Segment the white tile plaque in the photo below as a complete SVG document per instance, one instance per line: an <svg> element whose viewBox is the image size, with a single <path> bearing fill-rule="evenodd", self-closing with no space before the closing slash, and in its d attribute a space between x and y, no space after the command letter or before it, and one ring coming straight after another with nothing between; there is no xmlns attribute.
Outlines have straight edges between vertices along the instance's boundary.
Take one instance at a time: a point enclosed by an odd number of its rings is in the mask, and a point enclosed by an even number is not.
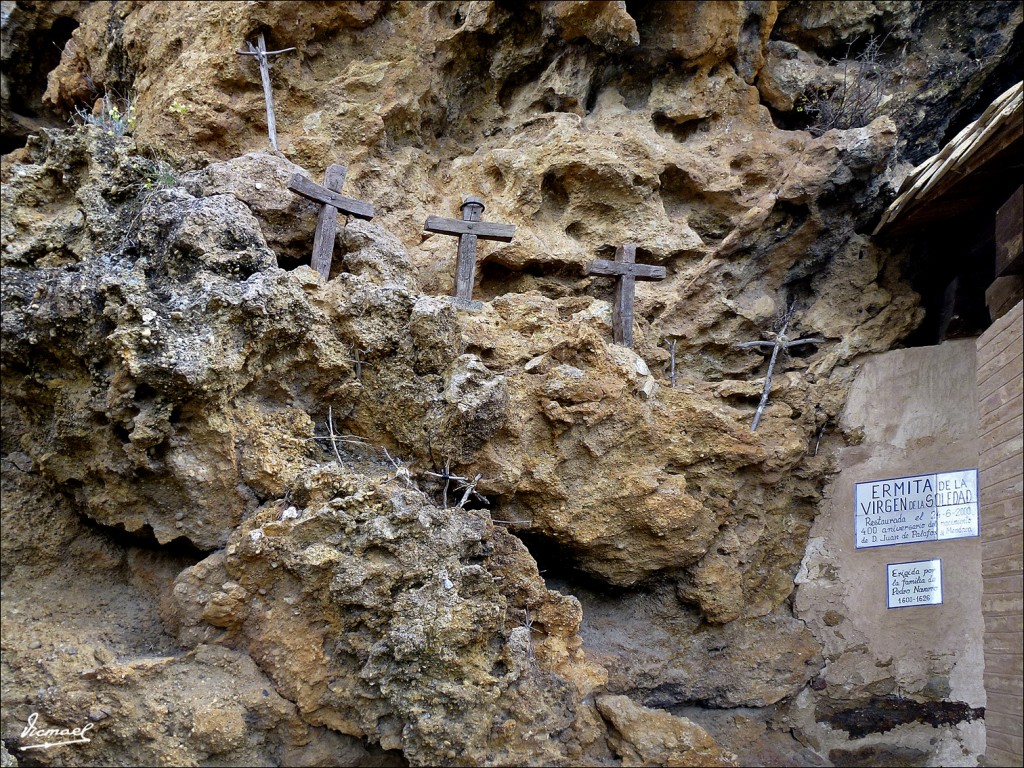
<svg viewBox="0 0 1024 768"><path fill-rule="evenodd" d="M887 607L891 609L917 606L942 604L941 559L891 564L887 564L887 576L888 592Z"/></svg>
<svg viewBox="0 0 1024 768"><path fill-rule="evenodd" d="M976 468L963 470L856 483L855 495L855 548L864 548L978 536L978 485Z"/></svg>

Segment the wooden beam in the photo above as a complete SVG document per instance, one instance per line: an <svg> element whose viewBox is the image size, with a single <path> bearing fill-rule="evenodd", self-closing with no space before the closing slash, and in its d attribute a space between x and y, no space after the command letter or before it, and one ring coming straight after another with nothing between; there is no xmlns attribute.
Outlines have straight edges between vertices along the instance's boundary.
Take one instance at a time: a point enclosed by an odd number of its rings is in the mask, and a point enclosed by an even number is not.
<svg viewBox="0 0 1024 768"><path fill-rule="evenodd" d="M294 174L288 184L289 189L298 194L322 205L329 205L348 214L367 219L374 218L374 208L372 204L364 201L353 199L324 188L300 174Z"/></svg>
<svg viewBox="0 0 1024 768"><path fill-rule="evenodd" d="M427 231L438 234L459 235L473 235L478 238L506 242L512 241L516 227L513 225L479 221L465 221L430 215L427 219L424 227Z"/></svg>
<svg viewBox="0 0 1024 768"><path fill-rule="evenodd" d="M629 275L639 280L657 280L664 279L667 274L666 267L644 264L626 263L604 260L593 260L585 266L585 274L593 274L609 276Z"/></svg>

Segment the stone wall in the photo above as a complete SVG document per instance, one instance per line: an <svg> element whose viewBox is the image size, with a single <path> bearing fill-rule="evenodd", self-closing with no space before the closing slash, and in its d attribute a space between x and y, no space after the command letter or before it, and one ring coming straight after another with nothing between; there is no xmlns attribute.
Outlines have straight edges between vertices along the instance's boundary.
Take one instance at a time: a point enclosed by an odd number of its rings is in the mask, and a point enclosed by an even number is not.
<svg viewBox="0 0 1024 768"><path fill-rule="evenodd" d="M980 410L980 483L981 505L984 637L987 741L987 765L1020 765L1024 749L1022 734L1022 634L1024 630L1024 597L1022 593L1022 524L1024 520L1023 478L1021 463L1024 402L1022 390L1022 318L1024 303L1018 303L1013 310L998 320L977 340L978 356L977 385Z"/></svg>
<svg viewBox="0 0 1024 768"><path fill-rule="evenodd" d="M803 709L816 720L818 747L836 765L904 764L973 766L984 747L984 726L980 717L986 699L983 687L980 538L966 538L854 549L855 483L859 482L978 467L978 420L974 378L975 340L956 340L937 346L898 350L867 357L854 381L841 426L861 441L840 451L837 474L827 488L797 581L796 611L822 644L826 663L820 675L800 698ZM886 564L941 559L944 604L887 609ZM804 733L816 730L807 722Z"/></svg>

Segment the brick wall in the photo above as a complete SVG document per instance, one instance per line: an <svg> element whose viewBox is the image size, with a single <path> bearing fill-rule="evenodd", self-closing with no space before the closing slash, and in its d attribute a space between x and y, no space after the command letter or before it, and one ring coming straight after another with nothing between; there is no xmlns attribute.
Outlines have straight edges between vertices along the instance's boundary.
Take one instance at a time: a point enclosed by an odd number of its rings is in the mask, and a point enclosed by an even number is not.
<svg viewBox="0 0 1024 768"><path fill-rule="evenodd" d="M1024 578L1024 477L1022 451L1024 439L1024 352L1024 301L995 322L978 340L977 381L980 410L980 431L981 443L980 479L984 636L987 750L986 765L1021 766L1024 753L1024 706Z"/></svg>

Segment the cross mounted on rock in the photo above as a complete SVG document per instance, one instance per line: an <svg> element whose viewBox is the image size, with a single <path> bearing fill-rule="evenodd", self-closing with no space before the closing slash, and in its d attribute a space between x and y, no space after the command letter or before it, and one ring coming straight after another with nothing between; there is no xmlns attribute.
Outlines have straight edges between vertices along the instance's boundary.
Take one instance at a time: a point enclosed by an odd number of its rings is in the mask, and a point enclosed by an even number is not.
<svg viewBox="0 0 1024 768"><path fill-rule="evenodd" d="M293 47L274 51L266 51L265 35L261 32L258 36L258 45L253 47L252 43L246 42L248 50L235 52L240 55L255 56L259 66L265 99L269 139L273 149L278 150L273 99L270 77L270 67L268 57L297 50Z"/></svg>
<svg viewBox="0 0 1024 768"><path fill-rule="evenodd" d="M511 242L516 228L512 225L480 221L485 205L479 197L467 196L461 206L462 220L452 219L432 215L427 217L424 228L431 233L444 234L459 237L459 241L455 288L455 298L471 302L473 289L476 260L477 239L481 239Z"/></svg>
<svg viewBox="0 0 1024 768"><path fill-rule="evenodd" d="M369 220L374 216L373 204L344 196L340 194L347 172L346 166L333 164L326 169L324 185L318 185L300 174L294 174L288 184L289 189L299 195L320 204L315 233L311 265L326 281L329 277L337 229L337 215L339 211L350 215Z"/></svg>
<svg viewBox="0 0 1024 768"><path fill-rule="evenodd" d="M733 346L744 349L755 348L763 350L772 349L771 355L762 394L751 428L751 433L756 430L767 402L771 388L773 372L780 351L787 352L793 348L805 345L822 343L826 340L819 338L813 338L790 340L786 334L787 329L794 313L795 305L791 305L787 311L780 330L774 334L774 341L754 341L738 343Z"/></svg>
<svg viewBox="0 0 1024 768"><path fill-rule="evenodd" d="M601 259L592 261L587 264L584 271L586 275L599 275L614 276L618 278L613 311L613 336L615 343L632 348L636 280L660 280L666 278L666 267L635 263L636 243L627 243L616 248L614 261Z"/></svg>

